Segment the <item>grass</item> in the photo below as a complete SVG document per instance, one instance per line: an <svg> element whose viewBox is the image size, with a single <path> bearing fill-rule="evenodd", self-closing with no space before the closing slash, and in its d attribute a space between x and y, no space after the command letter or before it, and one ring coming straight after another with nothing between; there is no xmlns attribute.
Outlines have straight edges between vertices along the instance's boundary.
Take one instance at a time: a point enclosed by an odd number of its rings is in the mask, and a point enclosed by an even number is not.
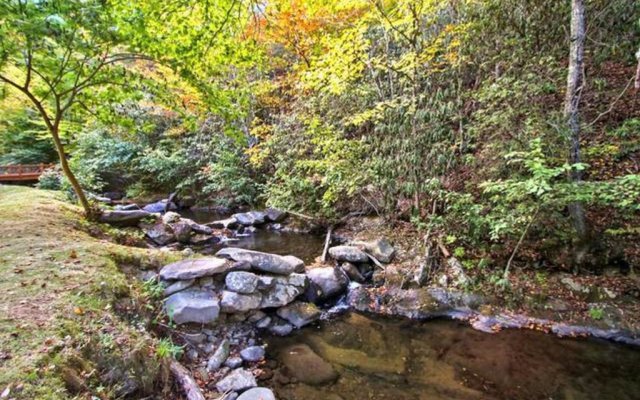
<svg viewBox="0 0 640 400"><path fill-rule="evenodd" d="M154 342L144 328L144 322L136 312L131 320L125 322L115 311L118 307L136 311L136 294L141 292L136 280L120 271L119 264L154 265L169 261L167 255L150 250L126 247L89 236L78 208L63 201L58 193L29 188L0 185L0 311L0 392L11 387L10 398L47 399L85 398L89 394L108 399L118 391L118 379L114 379L111 387L100 380L99 375L114 364L120 364L120 371L112 371L115 375L124 373L137 382L140 391L148 390L144 385L152 385L159 365L152 365L155 358Z"/></svg>

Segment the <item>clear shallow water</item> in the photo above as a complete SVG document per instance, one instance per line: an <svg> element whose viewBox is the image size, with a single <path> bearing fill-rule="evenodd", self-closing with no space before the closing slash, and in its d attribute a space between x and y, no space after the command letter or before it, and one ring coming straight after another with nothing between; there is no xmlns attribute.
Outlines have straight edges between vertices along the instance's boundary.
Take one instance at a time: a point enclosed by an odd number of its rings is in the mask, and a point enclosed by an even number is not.
<svg viewBox="0 0 640 400"><path fill-rule="evenodd" d="M224 247L236 247L282 255L293 255L301 259L306 263L311 263L314 259L322 254L324 243L324 237L319 235L271 231L262 229L258 229L256 232L234 238L230 241L216 244L202 249L202 253L214 253ZM228 215L206 211L189 211L180 211L180 214L184 217L189 218L199 223L207 223L227 218L230 216Z"/></svg>
<svg viewBox="0 0 640 400"><path fill-rule="evenodd" d="M602 341L575 339L562 339L538 332L521 330L508 330L495 334L481 333L455 321L437 320L424 323L373 318L355 314L350 314L340 319L324 322L318 327L307 327L286 338L273 337L269 339L268 354L272 359L283 360L283 354L304 343L333 366L339 377L335 382L315 386L298 382L292 383L286 377L292 375L283 364L279 363L270 385L275 389L280 400L330 400L489 399L555 399L640 400L640 350ZM302 371L303 376L315 371Z"/></svg>

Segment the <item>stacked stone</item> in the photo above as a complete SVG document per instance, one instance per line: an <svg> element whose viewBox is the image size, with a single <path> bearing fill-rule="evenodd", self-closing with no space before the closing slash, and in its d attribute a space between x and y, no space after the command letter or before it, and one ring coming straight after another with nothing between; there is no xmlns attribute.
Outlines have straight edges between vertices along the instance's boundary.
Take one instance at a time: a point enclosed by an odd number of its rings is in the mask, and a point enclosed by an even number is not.
<svg viewBox="0 0 640 400"><path fill-rule="evenodd" d="M175 324L193 323L208 324L216 322L221 314L234 315L238 318L250 318L259 328L268 329L277 334L286 334L294 328L303 326L316 320L321 312L313 305L297 304L293 302L304 293L308 286L308 279L304 272L304 262L293 256L283 256L236 248L226 248L219 251L215 257L183 260L163 267L158 275L165 286L165 310ZM277 309L271 316L259 310L272 310Z"/></svg>

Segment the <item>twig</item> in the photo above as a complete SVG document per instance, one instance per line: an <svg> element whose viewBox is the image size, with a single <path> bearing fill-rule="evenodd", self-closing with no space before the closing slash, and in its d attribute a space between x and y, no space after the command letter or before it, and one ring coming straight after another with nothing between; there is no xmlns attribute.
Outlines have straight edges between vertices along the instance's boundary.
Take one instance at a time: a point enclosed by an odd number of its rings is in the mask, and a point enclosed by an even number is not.
<svg viewBox="0 0 640 400"><path fill-rule="evenodd" d="M538 213L539 209L538 207L526 226L521 235L519 240L514 249L508 261L503 274L504 278L508 278L510 266L515 256L525 237L532 223L535 219Z"/></svg>
<svg viewBox="0 0 640 400"><path fill-rule="evenodd" d="M601 113L591 122L587 125L590 127L594 125L597 122L604 116L610 113L613 109L616 104L623 96L627 91L636 78L634 75L629 81L624 89L615 100L611 103L609 108L605 111Z"/></svg>
<svg viewBox="0 0 640 400"><path fill-rule="evenodd" d="M383 270L385 270L385 268L383 264L373 256L370 254L366 252L364 252L370 259L374 264Z"/></svg>
<svg viewBox="0 0 640 400"><path fill-rule="evenodd" d="M333 231L333 226L330 226L327 231L326 237L323 250L322 257L322 262L325 263L328 250L331 239L332 229Z"/></svg>

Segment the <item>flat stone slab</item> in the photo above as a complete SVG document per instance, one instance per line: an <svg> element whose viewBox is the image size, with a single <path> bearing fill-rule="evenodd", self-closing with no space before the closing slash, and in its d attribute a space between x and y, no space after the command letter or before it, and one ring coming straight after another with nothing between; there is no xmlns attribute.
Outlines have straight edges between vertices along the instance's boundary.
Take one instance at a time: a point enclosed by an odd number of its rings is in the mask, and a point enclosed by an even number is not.
<svg viewBox="0 0 640 400"><path fill-rule="evenodd" d="M197 289L187 289L169 296L165 301L165 309L167 313L174 322L178 324L189 323L210 323L214 321L218 318L220 310L219 300L213 291Z"/></svg>
<svg viewBox="0 0 640 400"><path fill-rule="evenodd" d="M328 251L329 255L334 259L338 261L345 261L357 263L365 263L369 261L369 258L365 252L354 246L337 246L331 247Z"/></svg>
<svg viewBox="0 0 640 400"><path fill-rule="evenodd" d="M283 349L280 355L280 359L287 368L288 373L299 381L303 383L314 385L318 385L335 381L338 377L338 375L330 363L326 361L312 350L307 344L296 344Z"/></svg>
<svg viewBox="0 0 640 400"><path fill-rule="evenodd" d="M308 283L307 275L294 273L286 277L273 277L271 280L271 285L267 290L263 291L263 296L260 308L280 307L288 304L304 292Z"/></svg>
<svg viewBox="0 0 640 400"><path fill-rule="evenodd" d="M294 272L300 271L300 267L304 268L304 263L299 259L293 256L283 256L244 249L240 248L229 247L222 249L216 253L216 256L227 258L236 261L245 261L249 263L253 270L283 275L288 275Z"/></svg>
<svg viewBox="0 0 640 400"><path fill-rule="evenodd" d="M244 271L235 271L227 274L225 280L226 288L231 291L239 293L248 294L253 293L256 291L259 281L259 277L253 273Z"/></svg>
<svg viewBox="0 0 640 400"><path fill-rule="evenodd" d="M160 271L159 276L164 280L187 280L214 275L226 272L231 268L231 264L225 259L213 257L206 257L208 258L189 259L180 261L164 266Z"/></svg>
<svg viewBox="0 0 640 400"><path fill-rule="evenodd" d="M243 294L224 290L222 293L221 302L222 311L226 313L242 313L260 308L262 297L261 293Z"/></svg>

